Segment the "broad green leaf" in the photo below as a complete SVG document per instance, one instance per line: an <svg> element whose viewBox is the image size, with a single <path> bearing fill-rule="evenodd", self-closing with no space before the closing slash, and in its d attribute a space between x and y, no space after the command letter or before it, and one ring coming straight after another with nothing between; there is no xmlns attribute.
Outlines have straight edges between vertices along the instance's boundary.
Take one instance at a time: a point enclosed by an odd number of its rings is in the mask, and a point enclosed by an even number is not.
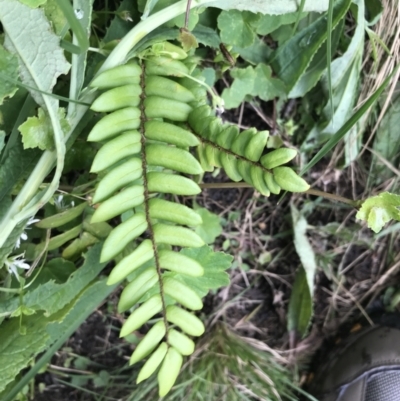
<svg viewBox="0 0 400 401"><path fill-rule="evenodd" d="M17 57L9 52L0 44L0 100L0 106L6 97L12 97L18 89L16 85L12 82L4 78L9 77L15 81L18 77L18 61Z"/></svg>
<svg viewBox="0 0 400 401"><path fill-rule="evenodd" d="M22 134L22 140L24 145L24 149L33 148L37 147L42 150L53 150L54 146L53 131L50 119L43 109L39 107L38 113L38 117L29 117L26 122L19 126L19 129ZM64 133L69 130L69 125L65 117L65 110L62 108L58 108L58 115Z"/></svg>
<svg viewBox="0 0 400 401"><path fill-rule="evenodd" d="M252 64L256 65L262 63L268 63L268 60L272 52L272 50L267 46L263 40L256 36L254 43L252 45L245 48L241 48L233 45L233 52L238 53L243 59Z"/></svg>
<svg viewBox="0 0 400 401"><path fill-rule="evenodd" d="M52 31L42 9L32 9L14 0L0 0L0 19L6 34L4 43L4 47L17 56L19 60L20 74L23 83L46 92L51 92L59 76L68 72L70 65L66 60L59 44L59 38ZM30 91L37 103L44 106L43 95L35 91ZM18 24L14 23L18 20Z"/></svg>
<svg viewBox="0 0 400 401"><path fill-rule="evenodd" d="M57 284L65 284L68 280L71 274L75 272L76 268L75 264L62 258L54 258L47 262L43 267L40 273L37 277L33 283L29 288L29 292L31 292L41 285L43 285L51 281Z"/></svg>
<svg viewBox="0 0 400 401"><path fill-rule="evenodd" d="M251 93L253 91L255 78L255 72L253 67L249 66L244 69L235 68L231 70L230 75L234 80L230 88L224 89L222 96L225 103L225 108L229 109L238 107L242 102L247 94Z"/></svg>
<svg viewBox="0 0 400 401"><path fill-rule="evenodd" d="M297 334L301 337L305 336L307 332L313 312L313 304L305 271L303 267L300 267L297 273L290 297L288 311L288 318L287 328L289 332L293 332Z"/></svg>
<svg viewBox="0 0 400 401"><path fill-rule="evenodd" d="M298 17L301 19L305 17L308 13L301 13L299 17L298 12L285 13L287 14L275 15L267 14L262 16L258 23L257 30L257 34L262 35L266 35L272 32L278 28L283 25L291 24L297 21Z"/></svg>
<svg viewBox="0 0 400 401"><path fill-rule="evenodd" d="M327 61L326 52L327 50L325 46L321 46L313 58L310 64L304 73L290 92L288 96L291 98L303 97L317 84L321 77L327 66ZM332 36L332 58L336 50L341 36L343 32L344 23L344 19L342 19L333 31Z"/></svg>
<svg viewBox="0 0 400 401"><path fill-rule="evenodd" d="M181 250L181 253L197 261L204 269L204 275L200 277L192 278L188 276L176 275L173 277L184 282L194 290L201 297L207 295L210 290L219 288L229 284L229 275L224 271L230 268L233 257L222 252L215 252L208 246L204 246L200 248L186 248Z"/></svg>
<svg viewBox="0 0 400 401"><path fill-rule="evenodd" d="M367 222L368 227L372 229L376 233L380 232L384 225L392 219L395 220L400 221L400 195L393 194L388 192L384 192L376 196L367 199L363 203L360 209L356 215L356 218Z"/></svg>
<svg viewBox="0 0 400 401"><path fill-rule="evenodd" d="M192 32L195 36L198 42L206 46L208 46L214 48L218 48L221 41L218 34L217 33L214 29L198 24Z"/></svg>
<svg viewBox="0 0 400 401"><path fill-rule="evenodd" d="M24 368L30 364L35 355L44 350L49 339L49 335L46 331L46 327L49 322L49 318L46 318L42 315L31 315L23 318L22 321L26 334L20 332L20 318L13 318L3 323L1 327L0 356L0 394L9 382L13 381L16 375Z"/></svg>
<svg viewBox="0 0 400 401"><path fill-rule="evenodd" d="M290 90L296 83L309 65L312 59L317 51L327 38L326 20L325 15L321 17L280 46L277 50L271 64L278 77L283 80ZM351 3L351 0L338 0L335 4L333 11L333 16L332 27L334 28L345 15Z"/></svg>
<svg viewBox="0 0 400 401"><path fill-rule="evenodd" d="M260 64L255 68L255 78L253 92L252 90L251 95L260 97L262 100L267 101L271 100L279 96L283 96L285 93L285 85L280 79L276 78L272 78L272 71L270 65Z"/></svg>
<svg viewBox="0 0 400 401"><path fill-rule="evenodd" d="M218 18L218 26L220 30L221 41L225 44L237 46L243 48L250 46L254 42L256 34L255 30L261 15L259 15L244 11L232 10L230 11L222 11Z"/></svg>
<svg viewBox="0 0 400 401"><path fill-rule="evenodd" d="M294 239L294 243L296 251L299 257L305 272L308 285L309 289L310 297L312 298L314 291L314 281L317 268L315 257L315 254L306 234L308 225L307 221L303 214L291 203L291 211L293 223Z"/></svg>
<svg viewBox="0 0 400 401"><path fill-rule="evenodd" d="M40 285L32 291L28 291L23 297L23 303L25 307L31 308L37 311L44 311L46 316L51 315L61 309L68 303L96 277L106 264L98 262L101 248L101 244L95 244L89 251L85 257L85 263L73 274L69 278L65 283L59 284L52 280ZM18 296L0 304L0 315L11 313L17 309L19 305ZM59 263L65 263L64 261Z"/></svg>
<svg viewBox="0 0 400 401"><path fill-rule="evenodd" d="M113 292L116 286L110 286L106 284L106 278L98 281L94 280L84 287L82 289L65 307L53 315L51 315L57 317L56 321L48 326L47 330L50 335L51 341L52 342L59 339L61 333L67 334L67 339L76 329L99 305L111 292ZM65 309L68 309L68 314L65 314ZM97 264L97 260L93 261Z"/></svg>
<svg viewBox="0 0 400 401"><path fill-rule="evenodd" d="M195 227L195 231L204 241L204 242L208 244L212 244L215 240L222 232L221 220L217 215L209 211L208 209L199 207L196 203L194 210L201 216L202 220L202 224Z"/></svg>
<svg viewBox="0 0 400 401"><path fill-rule="evenodd" d="M240 69L236 68L231 71L231 75L234 80L230 88L224 89L222 96L227 109L238 107L246 97L246 95L257 96L266 101L285 94L285 86L282 81L276 78L272 78L272 72L270 67L264 64L260 64L255 68L249 66L244 69Z"/></svg>
<svg viewBox="0 0 400 401"><path fill-rule="evenodd" d="M216 73L214 69L210 67L206 67L208 68L204 68L201 72L201 74L205 79L205 83L211 87L214 86L214 85L216 81Z"/></svg>
<svg viewBox="0 0 400 401"><path fill-rule="evenodd" d="M94 283L85 288L58 312L48 317L38 314L22 318L22 323L27 332L23 336L19 331L19 319L11 319L2 325L0 348L0 398L4 401L12 401L24 386L28 384L44 365L49 362L52 356L65 342L68 338L79 326L115 288L115 286L107 286L105 279ZM7 394L1 394L7 384L13 381L15 377L21 370L30 365L34 357L47 349L47 350L24 376Z"/></svg>
<svg viewBox="0 0 400 401"><path fill-rule="evenodd" d="M209 7L217 7L226 10L230 10L234 9L239 10L246 10L254 13L271 14L273 15L280 14L292 13L297 11L299 6L300 0L270 0L266 1L254 0L216 0L206 4ZM328 9L328 0L306 0L303 11L310 11L323 12Z"/></svg>

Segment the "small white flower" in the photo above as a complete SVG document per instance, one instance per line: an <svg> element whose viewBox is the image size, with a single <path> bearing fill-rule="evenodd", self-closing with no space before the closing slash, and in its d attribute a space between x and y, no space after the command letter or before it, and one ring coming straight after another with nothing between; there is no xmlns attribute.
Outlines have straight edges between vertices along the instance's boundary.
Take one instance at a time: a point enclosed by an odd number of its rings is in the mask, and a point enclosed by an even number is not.
<svg viewBox="0 0 400 401"><path fill-rule="evenodd" d="M28 238L27 232L23 231L20 236L17 240L15 246L15 248L19 248L21 244L21 240L26 241ZM41 220L37 219L33 218L35 217L31 217L28 221L25 227L25 230L29 229L29 227L27 227Z"/></svg>
<svg viewBox="0 0 400 401"><path fill-rule="evenodd" d="M65 207L63 203L63 195L61 195L57 196L54 200L54 203L57 209L59 210L64 208Z"/></svg>
<svg viewBox="0 0 400 401"><path fill-rule="evenodd" d="M60 211L62 211L68 208L69 206L64 204L63 197L64 199L64 195L62 194L60 195L59 195L55 198L54 199L54 205L55 205L57 210ZM70 202L70 207L74 207L75 206L75 202L73 201Z"/></svg>
<svg viewBox="0 0 400 401"><path fill-rule="evenodd" d="M24 253L21 254L9 257L5 262L5 263L9 271L12 275L13 273L19 282L19 277L18 268L29 270L31 266L27 263L25 263L25 259L23 259L24 255Z"/></svg>

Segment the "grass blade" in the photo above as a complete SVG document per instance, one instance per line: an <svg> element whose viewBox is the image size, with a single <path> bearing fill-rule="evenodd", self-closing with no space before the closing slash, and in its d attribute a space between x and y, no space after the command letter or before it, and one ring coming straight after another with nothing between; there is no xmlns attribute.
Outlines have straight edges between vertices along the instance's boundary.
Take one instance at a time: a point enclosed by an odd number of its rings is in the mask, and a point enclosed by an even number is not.
<svg viewBox="0 0 400 401"><path fill-rule="evenodd" d="M88 49L89 45L89 40L72 7L69 0L57 0L57 4L61 9L65 16L73 32L77 39L82 52L84 52Z"/></svg>
<svg viewBox="0 0 400 401"><path fill-rule="evenodd" d="M331 74L332 44L332 32L333 10L333 0L329 0L328 16L327 25L327 29L328 33L327 38L327 77L328 81L329 99L330 104L331 108L331 113L333 117L334 115L333 97L332 88Z"/></svg>
<svg viewBox="0 0 400 401"><path fill-rule="evenodd" d="M303 169L300 174L302 175L305 173L319 161L331 150L360 119L375 102L381 95L392 78L399 68L400 64L398 64L391 74L388 76L380 86L366 101L344 124L331 138L318 152Z"/></svg>
<svg viewBox="0 0 400 401"><path fill-rule="evenodd" d="M305 3L306 0L301 0L301 2L298 11L297 18L294 25L292 33L292 37L296 33L300 19L304 9Z"/></svg>

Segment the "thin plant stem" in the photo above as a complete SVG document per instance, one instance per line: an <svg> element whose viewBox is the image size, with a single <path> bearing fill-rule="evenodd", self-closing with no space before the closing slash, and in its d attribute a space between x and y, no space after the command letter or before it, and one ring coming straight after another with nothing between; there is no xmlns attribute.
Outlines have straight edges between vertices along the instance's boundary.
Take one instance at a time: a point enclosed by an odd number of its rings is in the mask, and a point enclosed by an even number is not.
<svg viewBox="0 0 400 401"><path fill-rule="evenodd" d="M188 28L190 13L191 4L192 0L187 0L187 6L185 16L185 22L184 29L186 29L187 30Z"/></svg>
<svg viewBox="0 0 400 401"><path fill-rule="evenodd" d="M302 193L306 194L321 197L335 201L338 201L350 205L354 207L358 207L361 201L357 201L350 199L337 195L314 189L310 189ZM200 187L204 189L218 189L239 188L253 188L253 186L247 183L243 182L230 182L228 183L207 183L199 184Z"/></svg>

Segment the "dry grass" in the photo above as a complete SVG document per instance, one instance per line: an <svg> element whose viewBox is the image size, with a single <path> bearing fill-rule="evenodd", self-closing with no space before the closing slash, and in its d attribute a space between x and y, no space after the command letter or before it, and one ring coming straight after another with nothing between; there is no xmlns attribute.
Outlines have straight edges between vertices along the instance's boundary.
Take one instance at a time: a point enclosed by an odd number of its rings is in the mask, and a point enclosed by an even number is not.
<svg viewBox="0 0 400 401"><path fill-rule="evenodd" d="M376 57L376 63L372 62L373 58L373 46L369 43L366 50L364 58L363 69L367 70L362 89L359 96L358 107L377 89L400 61L400 3L395 0L382 0L383 8L383 14L374 29L374 31L386 45L390 51L390 55L388 55L383 47L378 45ZM391 81L386 93L386 99L364 146L366 148L371 142L385 113L390 105L390 102L400 76L400 71L399 69ZM364 129L369 119L371 113L371 109L364 117Z"/></svg>

